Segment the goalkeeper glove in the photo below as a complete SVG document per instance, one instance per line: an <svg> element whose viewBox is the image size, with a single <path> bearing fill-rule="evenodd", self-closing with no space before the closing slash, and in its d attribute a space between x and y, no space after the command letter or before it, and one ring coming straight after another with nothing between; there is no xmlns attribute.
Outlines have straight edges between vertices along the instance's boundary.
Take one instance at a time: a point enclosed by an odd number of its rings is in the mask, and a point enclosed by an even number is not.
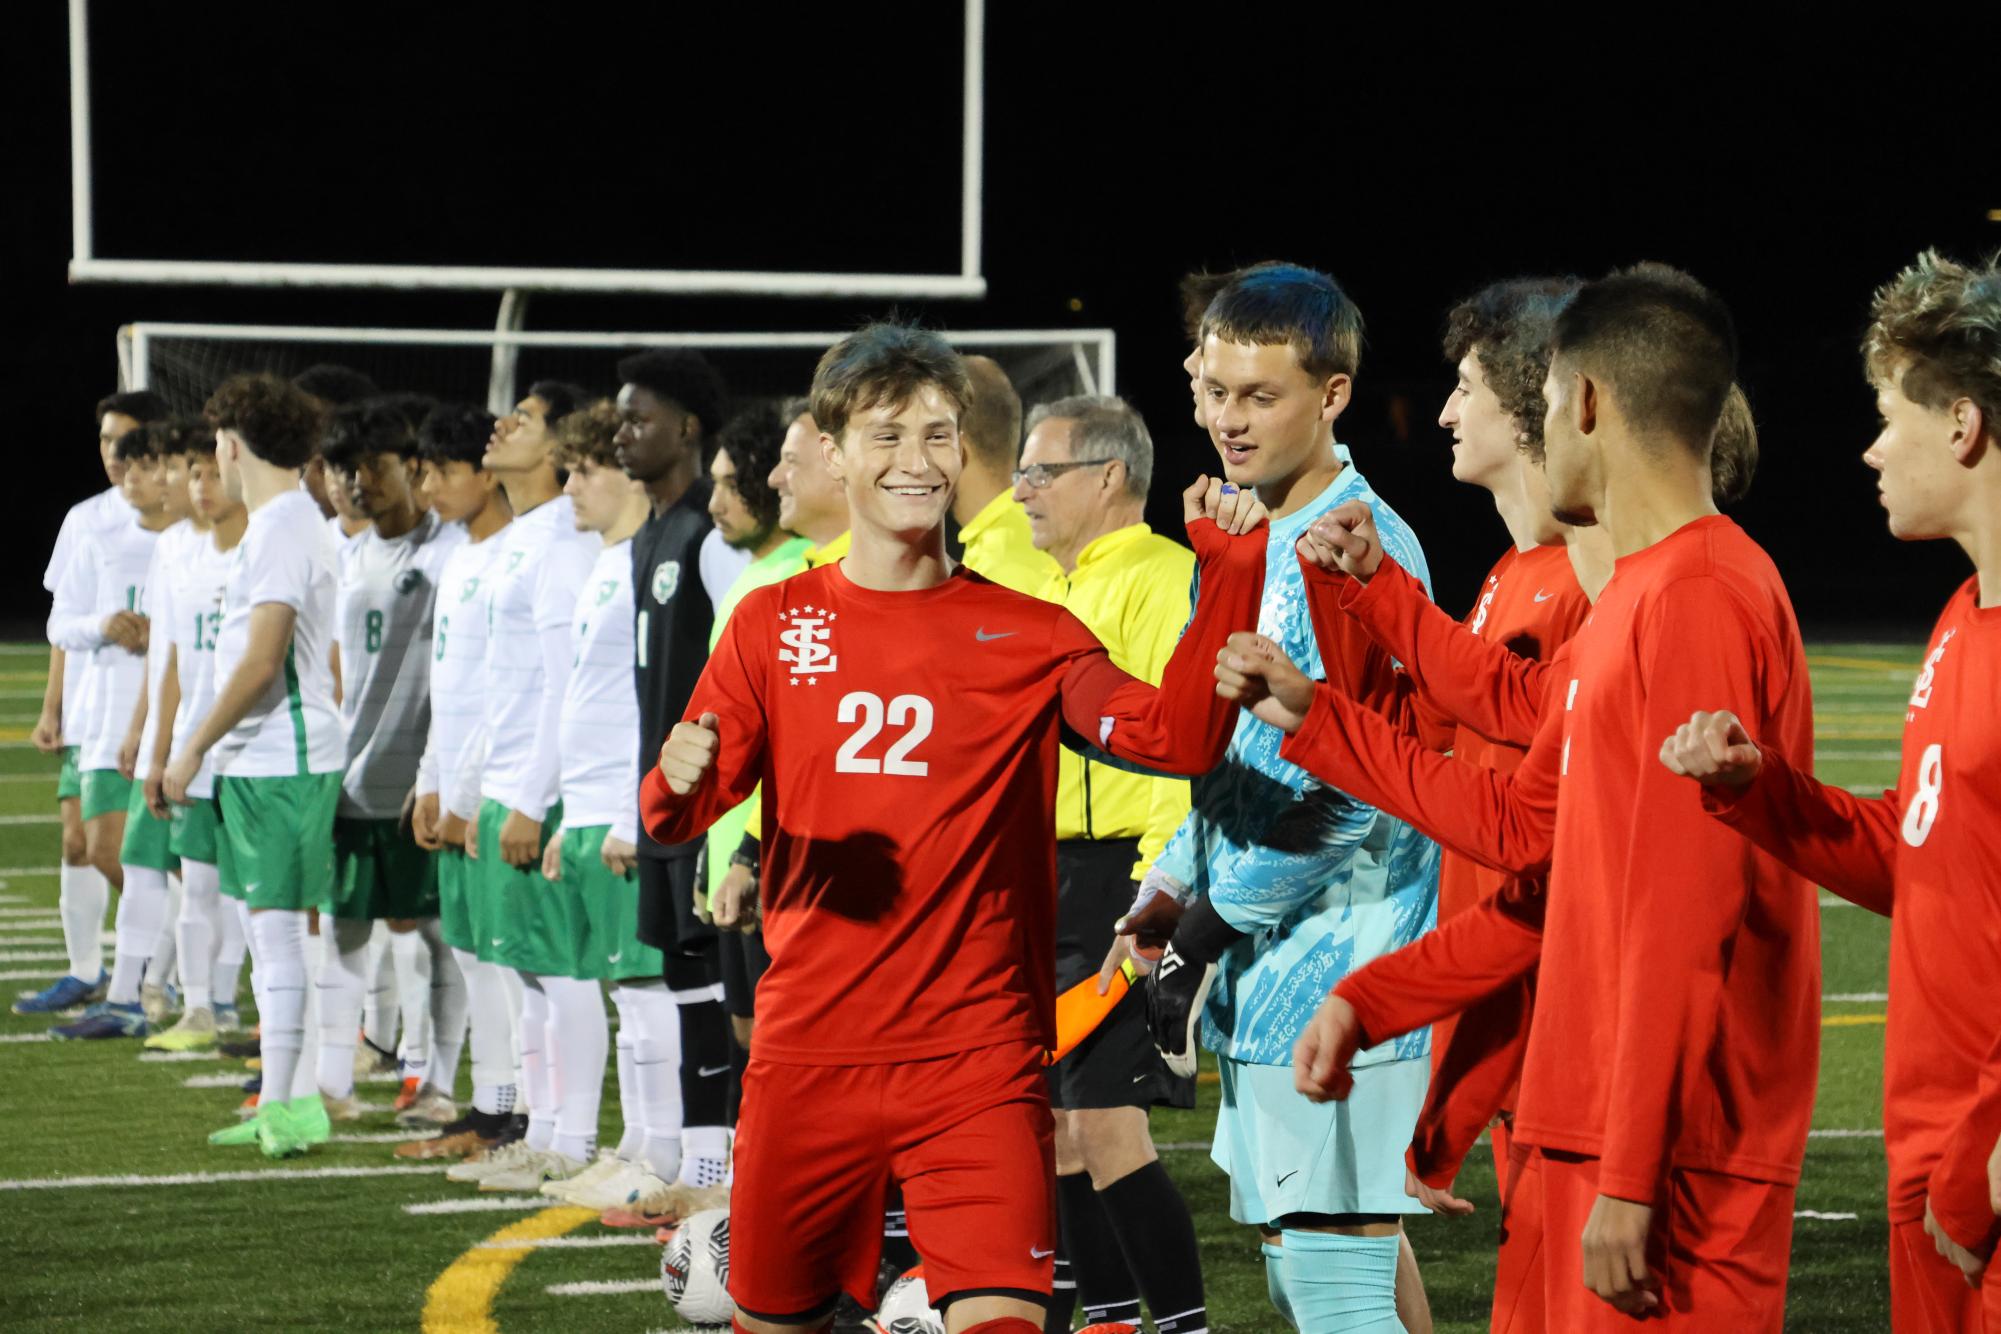
<svg viewBox="0 0 2001 1334"><path fill-rule="evenodd" d="M1214 979L1217 958L1243 934L1224 921L1207 898L1195 899L1185 910L1155 969L1148 976L1148 1023L1157 1048L1172 1073L1183 1078L1194 1075L1198 1061L1196 1027Z"/></svg>

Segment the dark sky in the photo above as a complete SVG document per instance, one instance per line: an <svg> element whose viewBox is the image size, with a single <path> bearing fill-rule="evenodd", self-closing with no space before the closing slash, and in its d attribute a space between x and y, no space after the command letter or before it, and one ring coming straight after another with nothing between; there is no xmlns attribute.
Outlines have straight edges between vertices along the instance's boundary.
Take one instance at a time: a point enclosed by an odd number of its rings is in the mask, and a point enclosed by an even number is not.
<svg viewBox="0 0 2001 1334"><path fill-rule="evenodd" d="M1484 495L1451 483L1435 413L1452 380L1437 351L1441 316L1454 299L1488 280L1528 272L1594 273L1645 257L1684 265L1733 303L1764 452L1758 484L1737 517L1775 553L1805 621L1922 630L1967 567L1957 551L1892 542L1859 457L1874 423L1856 352L1871 290L1927 244L1972 259L2001 246L2001 172L1979 80L1940 49L1991 50L1997 33L1707 30L1687 11L1662 12L1659 31L1611 32L1611 9L1585 24L1471 27L1427 6L1406 29L1363 31L1337 10L1284 22L1250 6L1204 13L989 2L984 302L901 305L944 327L1115 327L1121 387L1153 423L1165 483L1211 457L1189 420L1174 282L1183 271L1283 256L1334 272L1364 310L1370 334L1356 400L1340 427L1363 469L1426 539L1441 601L1458 612L1505 539ZM961 33L955 4L712 7L569 3L518 28L456 7L117 4L98 0L92 32L98 253L105 256L944 272L956 267ZM23 6L8 51L13 176L7 204L12 401L36 460L28 510L7 528L23 575L0 589L0 619L39 620L46 605L36 578L65 505L98 486L89 407L114 384L113 332L130 319L491 327L494 295L70 286L66 37L60 5ZM888 304L539 295L530 328L842 328Z"/></svg>

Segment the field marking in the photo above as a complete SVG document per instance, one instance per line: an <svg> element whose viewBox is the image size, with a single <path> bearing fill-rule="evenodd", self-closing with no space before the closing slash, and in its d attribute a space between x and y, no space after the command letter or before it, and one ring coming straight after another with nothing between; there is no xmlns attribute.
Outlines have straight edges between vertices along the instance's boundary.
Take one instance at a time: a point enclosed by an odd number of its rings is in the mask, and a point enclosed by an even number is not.
<svg viewBox="0 0 2001 1334"><path fill-rule="evenodd" d="M175 1063L213 1061L221 1059L220 1053L214 1050L200 1051L146 1051L142 1050L136 1058L142 1063Z"/></svg>
<svg viewBox="0 0 2001 1334"><path fill-rule="evenodd" d="M661 1280L656 1277L651 1279L633 1280L605 1280L547 1285L544 1290L550 1295L571 1296L618 1295L662 1290Z"/></svg>
<svg viewBox="0 0 2001 1334"><path fill-rule="evenodd" d="M1208 1151L1212 1146L1211 1142L1194 1142L1178 1142L1160 1143L1155 1145L1156 1151L1161 1152L1183 1152Z"/></svg>
<svg viewBox="0 0 2001 1334"><path fill-rule="evenodd" d="M1806 655L1809 667L1826 667L1857 671L1894 672L1904 675L1915 673L1920 664L1914 660L1906 666L1901 660L1869 658L1835 654L1810 654Z"/></svg>
<svg viewBox="0 0 2001 1334"><path fill-rule="evenodd" d="M0 826L56 825L61 823L61 817L59 813L51 814L25 814L0 816Z"/></svg>
<svg viewBox="0 0 2001 1334"><path fill-rule="evenodd" d="M50 970L42 968L40 969L25 969L0 971L0 981L24 981L51 978ZM39 994L37 990L29 990L18 993L23 997Z"/></svg>
<svg viewBox="0 0 2001 1334"><path fill-rule="evenodd" d="M330 1135L328 1142L338 1144L397 1144L409 1142L417 1132L413 1129L393 1132L337 1133Z"/></svg>
<svg viewBox="0 0 2001 1334"><path fill-rule="evenodd" d="M1822 1027L1841 1027L1882 1025L1886 1023L1886 1014L1855 1014L1853 1015L1824 1015L1821 1020Z"/></svg>
<svg viewBox="0 0 2001 1334"><path fill-rule="evenodd" d="M435 1201L403 1205L402 1209L407 1214L422 1216L482 1212L541 1210L550 1207L546 1197L508 1196L478 1196L469 1198Z"/></svg>
<svg viewBox="0 0 2001 1334"><path fill-rule="evenodd" d="M62 943L63 938L59 931L54 934L45 934L30 936L0 936L0 947L31 947L48 946ZM0 923L0 926L6 926L10 924Z"/></svg>
<svg viewBox="0 0 2001 1334"><path fill-rule="evenodd" d="M51 773L38 773L16 773L0 774L0 784L19 783L35 783L44 785L54 788L55 775Z"/></svg>
<svg viewBox="0 0 2001 1334"><path fill-rule="evenodd" d="M516 1249L591 1248L634 1246L660 1246L651 1232L580 1236L563 1236L533 1239L490 1240L479 1243L477 1249L509 1250Z"/></svg>
<svg viewBox="0 0 2001 1334"><path fill-rule="evenodd" d="M302 1169L275 1169L223 1172L201 1172L160 1175L86 1176L31 1179L0 1180L0 1191L82 1189L201 1185L283 1180L342 1179L442 1173L448 1164L366 1167L333 1167Z"/></svg>
<svg viewBox="0 0 2001 1334"><path fill-rule="evenodd" d="M1855 908L1860 906L1848 900L1835 895L1822 893L1817 900L1819 908Z"/></svg>
<svg viewBox="0 0 2001 1334"><path fill-rule="evenodd" d="M1858 993L1843 993L1823 994L1822 999L1823 1003L1843 1003L1886 1002L1888 998L1886 993L1878 992L1862 992Z"/></svg>
<svg viewBox="0 0 2001 1334"><path fill-rule="evenodd" d="M30 917L43 917L52 922L60 922L60 912L56 907L31 905L0 908L0 919L16 919Z"/></svg>
<svg viewBox="0 0 2001 1334"><path fill-rule="evenodd" d="M1811 1210L1795 1211L1794 1218L1799 1219L1806 1219L1830 1221L1859 1221L1858 1214L1850 1212L1826 1212Z"/></svg>
<svg viewBox="0 0 2001 1334"><path fill-rule="evenodd" d="M14 1034L0 1034L0 1044L16 1044L48 1042L53 1040L47 1031L36 1033Z"/></svg>
<svg viewBox="0 0 2001 1334"><path fill-rule="evenodd" d="M493 1298L512 1271L533 1252L531 1248L495 1248L486 1244L557 1238L598 1217L593 1211L576 1207L550 1207L501 1229L459 1256L427 1289L421 1325L424 1334L500 1334L492 1313Z"/></svg>
<svg viewBox="0 0 2001 1334"><path fill-rule="evenodd" d="M232 1073L218 1073L191 1076L182 1081L181 1087L191 1089L218 1089L227 1088L240 1090L247 1077Z"/></svg>
<svg viewBox="0 0 2001 1334"><path fill-rule="evenodd" d="M67 962L69 957L66 950L14 950L0 953L0 963Z"/></svg>
<svg viewBox="0 0 2001 1334"><path fill-rule="evenodd" d="M1809 1131L1809 1139L1855 1139L1882 1138L1884 1132L1880 1129L1814 1129Z"/></svg>
<svg viewBox="0 0 2001 1334"><path fill-rule="evenodd" d="M61 869L59 865L47 865L43 866L17 867L0 867L0 878L11 877L46 876L53 877L58 875Z"/></svg>

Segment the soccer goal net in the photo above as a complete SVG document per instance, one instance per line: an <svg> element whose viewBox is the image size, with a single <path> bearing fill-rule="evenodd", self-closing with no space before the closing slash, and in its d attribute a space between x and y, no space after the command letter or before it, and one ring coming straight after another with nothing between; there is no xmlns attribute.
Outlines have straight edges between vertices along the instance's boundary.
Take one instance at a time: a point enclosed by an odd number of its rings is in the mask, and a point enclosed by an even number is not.
<svg viewBox="0 0 2001 1334"><path fill-rule="evenodd" d="M148 388L162 395L173 412L197 413L218 382L235 372L268 371L288 376L323 362L345 366L368 375L384 392L415 392L505 411L538 379L560 379L609 394L617 390L615 363L627 351L649 347L689 347L701 349L719 369L734 400L804 394L819 356L844 335L840 332L676 333L497 331L166 323L134 323L118 331L121 380L128 389ZM1026 407L1077 393L1114 394L1115 337L1111 329L946 331L944 335L963 353L991 356L1008 374Z"/></svg>

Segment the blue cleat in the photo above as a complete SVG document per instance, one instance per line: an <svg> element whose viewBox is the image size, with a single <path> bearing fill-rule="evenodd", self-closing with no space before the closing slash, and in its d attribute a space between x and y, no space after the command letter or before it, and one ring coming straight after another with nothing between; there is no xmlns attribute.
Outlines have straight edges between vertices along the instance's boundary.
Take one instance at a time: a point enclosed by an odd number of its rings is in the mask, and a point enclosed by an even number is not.
<svg viewBox="0 0 2001 1334"><path fill-rule="evenodd" d="M144 1038L150 1030L142 1007L137 1004L100 1003L91 1007L79 1021L50 1029L50 1037L58 1041L121 1038Z"/></svg>
<svg viewBox="0 0 2001 1334"><path fill-rule="evenodd" d="M108 974L101 973L95 984L70 974L60 977L46 989L32 996L17 1000L11 1008L14 1013L23 1015L58 1013L84 1004L94 999L108 982Z"/></svg>
<svg viewBox="0 0 2001 1334"><path fill-rule="evenodd" d="M218 1033L234 1033L241 1027L239 1006L233 1004L215 1004L212 1008Z"/></svg>

